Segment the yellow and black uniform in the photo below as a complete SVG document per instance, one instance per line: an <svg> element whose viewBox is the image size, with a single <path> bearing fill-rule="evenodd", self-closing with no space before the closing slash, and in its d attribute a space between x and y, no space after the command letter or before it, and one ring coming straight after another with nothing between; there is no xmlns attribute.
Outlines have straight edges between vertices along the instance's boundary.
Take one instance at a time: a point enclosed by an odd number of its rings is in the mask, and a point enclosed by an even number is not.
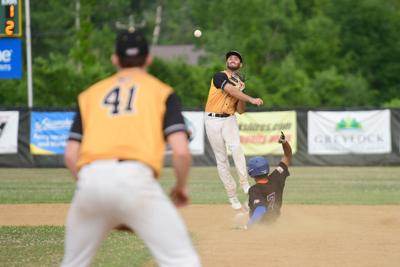
<svg viewBox="0 0 400 267"><path fill-rule="evenodd" d="M179 131L186 131L179 101L172 88L146 72L135 69L124 69L116 74L93 85L79 95L77 112L71 130L69 139L81 142L80 154L78 164L79 168L93 161L105 159L136 160L144 163L152 168L157 177L162 167L165 148L165 139L169 134Z"/></svg>
<svg viewBox="0 0 400 267"><path fill-rule="evenodd" d="M62 267L80 266L85 267L90 266L94 257L104 238L113 230L131 230L141 237L150 250L158 265L167 267L186 266L201 267L200 260L191 243L190 237L181 217L155 177L159 176L163 161L166 141L170 141L173 149L183 151L172 160L182 159L182 164L174 164L177 174L177 182L172 191L177 203L185 204L188 200L185 193L187 176L186 171L191 167L187 144L182 134L173 134L177 132L187 132L178 99L172 88L146 72L150 62L149 47L144 33L132 27L118 33L115 45L115 53L112 58L114 63L119 69L117 73L89 87L78 96L77 110L66 148L65 161L77 180L77 187L67 216L64 255Z"/></svg>
<svg viewBox="0 0 400 267"><path fill-rule="evenodd" d="M223 71L215 74L211 82L209 93L205 109L205 112L221 114L233 115L236 111L236 106L238 101L239 100L224 91L224 88L227 83L233 84L229 81L230 75L227 71Z"/></svg>

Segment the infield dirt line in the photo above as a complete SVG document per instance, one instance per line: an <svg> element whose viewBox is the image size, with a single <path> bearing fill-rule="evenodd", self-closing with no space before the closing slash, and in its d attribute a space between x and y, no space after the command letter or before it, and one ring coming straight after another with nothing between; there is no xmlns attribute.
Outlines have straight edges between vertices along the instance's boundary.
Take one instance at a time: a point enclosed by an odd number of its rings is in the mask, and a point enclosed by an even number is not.
<svg viewBox="0 0 400 267"><path fill-rule="evenodd" d="M232 220L236 213L227 205L192 205L180 211L196 241L195 242L204 266L214 267L271 266L349 266L353 267L398 266L400 259L400 205L362 206L344 205L340 206L322 205L284 205L281 218L275 224L267 226L261 226L247 231L234 229ZM69 204L19 204L17 205L0 205L0 225L64 225Z"/></svg>

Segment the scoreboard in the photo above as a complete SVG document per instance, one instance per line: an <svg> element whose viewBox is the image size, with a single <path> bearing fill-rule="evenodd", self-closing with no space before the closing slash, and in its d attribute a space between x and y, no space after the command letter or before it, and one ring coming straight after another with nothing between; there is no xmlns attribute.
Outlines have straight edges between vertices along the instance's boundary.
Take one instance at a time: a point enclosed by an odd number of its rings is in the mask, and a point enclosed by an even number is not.
<svg viewBox="0 0 400 267"><path fill-rule="evenodd" d="M21 4L22 0L0 0L0 38L7 37L22 37L22 21L21 23L22 15L22 9Z"/></svg>

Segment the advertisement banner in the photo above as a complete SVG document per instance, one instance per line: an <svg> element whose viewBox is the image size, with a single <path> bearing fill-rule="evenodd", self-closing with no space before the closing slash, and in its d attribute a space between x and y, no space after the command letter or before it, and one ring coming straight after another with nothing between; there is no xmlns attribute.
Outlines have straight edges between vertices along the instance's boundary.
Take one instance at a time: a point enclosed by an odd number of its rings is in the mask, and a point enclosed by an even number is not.
<svg viewBox="0 0 400 267"><path fill-rule="evenodd" d="M63 154L67 139L69 134L70 128L74 118L75 112L32 112L31 115L30 146L31 153L37 155L48 155Z"/></svg>
<svg viewBox="0 0 400 267"><path fill-rule="evenodd" d="M391 147L390 110L375 110L371 111L355 111L333 112L320 112L308 111L308 152L311 154L348 154L352 153L357 154L372 154L391 153Z"/></svg>
<svg viewBox="0 0 400 267"><path fill-rule="evenodd" d="M7 38L5 39L0 39L0 79L21 79L22 75L22 66L21 61L22 63L21 52L21 39L15 39Z"/></svg>
<svg viewBox="0 0 400 267"><path fill-rule="evenodd" d="M19 116L19 111L1 111L0 114L0 154L14 154L18 152L18 138Z"/></svg>
<svg viewBox="0 0 400 267"><path fill-rule="evenodd" d="M184 119L185 123L188 129L190 135L189 140L189 147L191 155L200 155L204 154L204 112L196 112L184 111L182 112ZM167 144L166 150L166 154L172 154L171 148Z"/></svg>
<svg viewBox="0 0 400 267"><path fill-rule="evenodd" d="M204 113L202 112L195 112L186 111L182 112L183 116L184 116L185 124L187 125L190 135L189 142L190 140L189 147L192 155L200 155L204 154Z"/></svg>
<svg viewBox="0 0 400 267"><path fill-rule="evenodd" d="M297 150L297 138L296 111L279 111L277 112L247 112L241 115L236 114L239 127L241 144L243 150L246 155L283 155L282 145L278 143L281 131L283 131L287 139L291 144L293 155Z"/></svg>

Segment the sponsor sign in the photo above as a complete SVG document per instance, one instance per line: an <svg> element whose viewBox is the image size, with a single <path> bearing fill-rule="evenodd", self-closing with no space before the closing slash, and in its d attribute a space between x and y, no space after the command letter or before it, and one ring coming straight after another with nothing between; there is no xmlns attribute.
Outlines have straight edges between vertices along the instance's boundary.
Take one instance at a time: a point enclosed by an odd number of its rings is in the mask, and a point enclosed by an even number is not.
<svg viewBox="0 0 400 267"><path fill-rule="evenodd" d="M390 110L375 110L371 111L356 111L334 112L320 112L308 111L308 152L311 154L372 154L391 153L391 147Z"/></svg>
<svg viewBox="0 0 400 267"><path fill-rule="evenodd" d="M204 154L204 112L193 112L185 111L182 112L184 119L186 125L188 129L190 135L189 140L189 148L192 155L200 155ZM172 153L171 149L169 145L167 145L166 150L166 154L170 154Z"/></svg>
<svg viewBox="0 0 400 267"><path fill-rule="evenodd" d="M190 141L189 146L192 155L200 155L204 154L204 113L202 112L190 112L186 111L182 112L182 113L184 117L185 123L187 126L190 134L189 141Z"/></svg>
<svg viewBox="0 0 400 267"><path fill-rule="evenodd" d="M19 116L19 111L1 111L0 114L0 154L14 154L18 152L18 138Z"/></svg>
<svg viewBox="0 0 400 267"><path fill-rule="evenodd" d="M30 149L32 154L41 155L47 155L64 154L64 150L74 116L76 112L32 112L31 115Z"/></svg>
<svg viewBox="0 0 400 267"><path fill-rule="evenodd" d="M296 111L280 111L278 112L247 112L241 115L236 114L239 127L241 145L245 155L283 155L282 145L278 143L281 131L283 131L292 148L292 152L296 154L297 146Z"/></svg>
<svg viewBox="0 0 400 267"><path fill-rule="evenodd" d="M1 38L0 41L0 79L21 79L22 75L21 52L21 39L13 39L9 38L5 39Z"/></svg>

